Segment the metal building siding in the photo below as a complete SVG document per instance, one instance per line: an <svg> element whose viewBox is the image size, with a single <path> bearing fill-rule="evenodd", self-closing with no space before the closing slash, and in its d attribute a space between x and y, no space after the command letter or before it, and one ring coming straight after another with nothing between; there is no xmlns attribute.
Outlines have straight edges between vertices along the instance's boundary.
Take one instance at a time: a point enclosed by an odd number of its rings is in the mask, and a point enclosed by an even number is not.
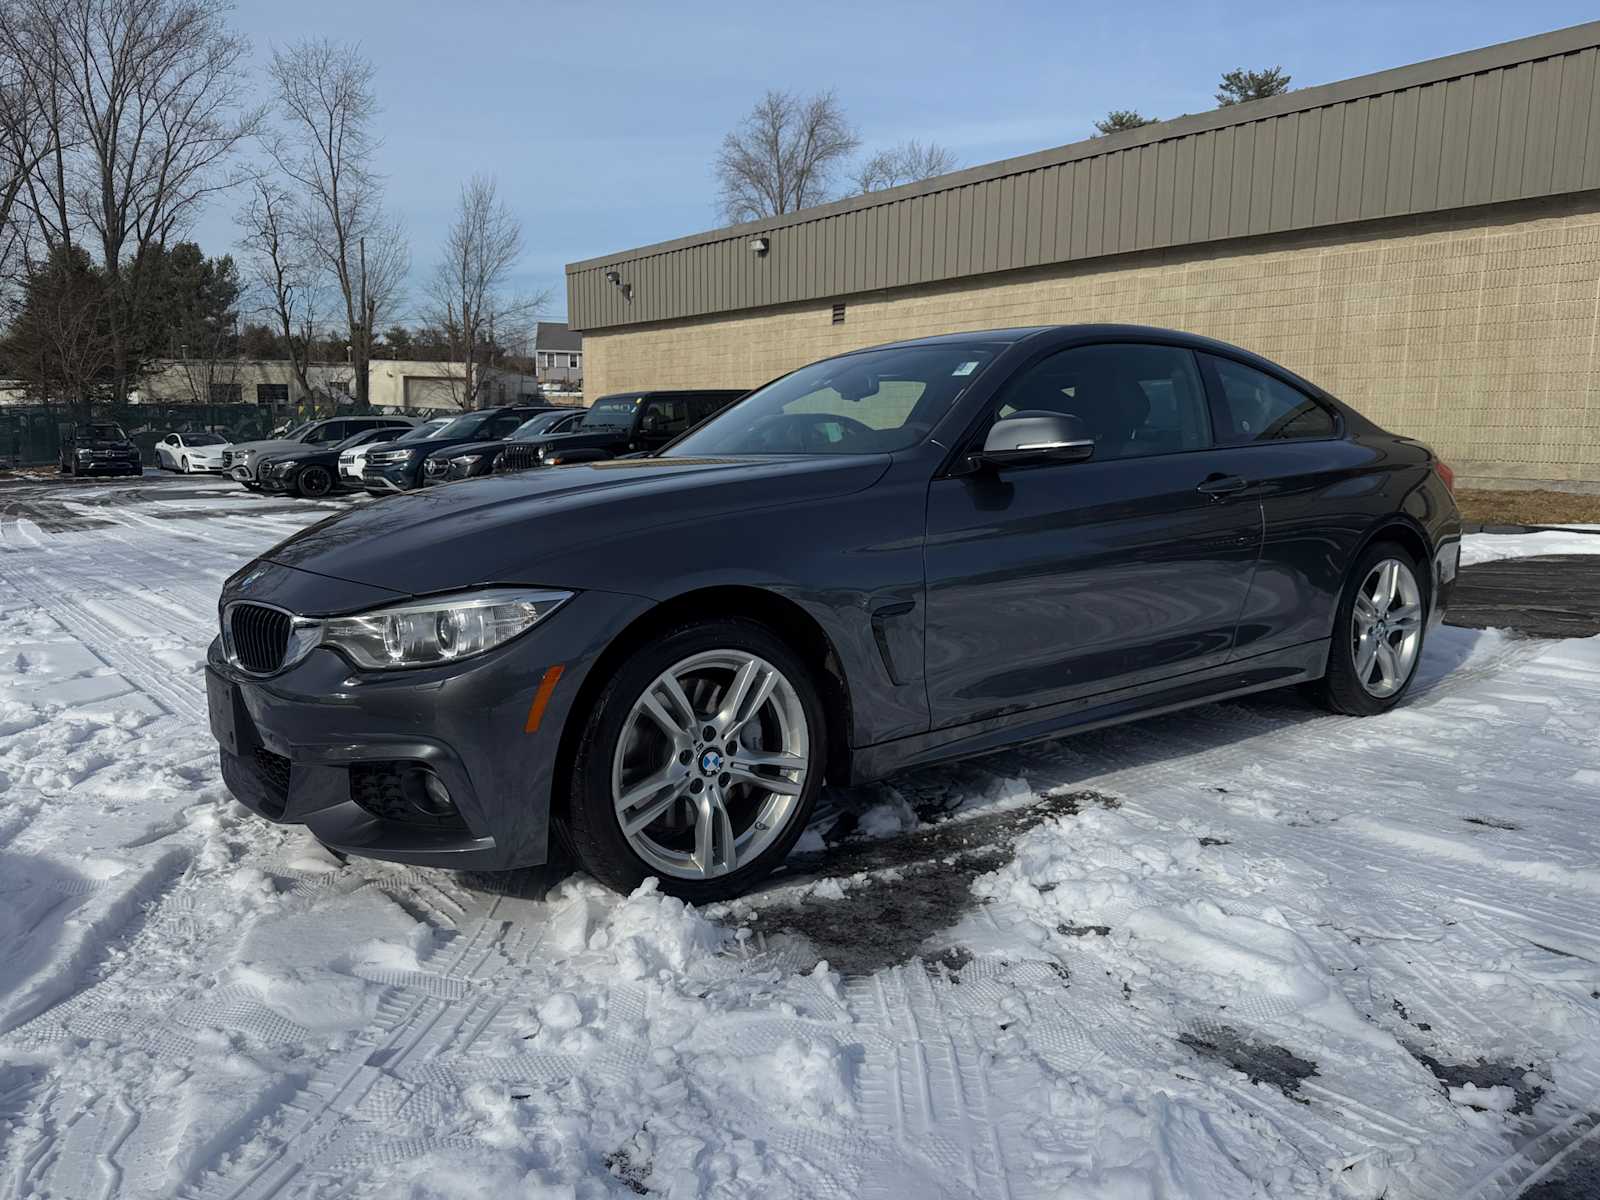
<svg viewBox="0 0 1600 1200"><path fill-rule="evenodd" d="M596 329L797 302L846 299L852 294L1103 256L1600 188L1600 27L1599 23L1168 122L766 221L568 266L569 311L574 328ZM603 278L608 269L632 286L632 300ZM754 236L767 237L770 250L759 257L748 248Z"/></svg>

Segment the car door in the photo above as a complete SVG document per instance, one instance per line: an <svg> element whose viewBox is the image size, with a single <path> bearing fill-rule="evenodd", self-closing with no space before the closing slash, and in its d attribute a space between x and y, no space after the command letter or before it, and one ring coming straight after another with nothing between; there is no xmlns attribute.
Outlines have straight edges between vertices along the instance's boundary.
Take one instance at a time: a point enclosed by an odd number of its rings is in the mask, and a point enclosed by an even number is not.
<svg viewBox="0 0 1600 1200"><path fill-rule="evenodd" d="M1343 437L1339 412L1291 380L1260 366L1221 355L1202 354L1199 358L1210 389L1215 432L1225 460L1224 470L1248 480L1263 504L1264 538L1262 553L1236 636L1234 657L1245 657L1328 637L1346 571L1374 517L1393 508L1394 500L1386 494L1378 451Z"/></svg>
<svg viewBox="0 0 1600 1200"><path fill-rule="evenodd" d="M997 471L956 469L930 484L926 546L926 674L934 726L946 727L1129 687L1225 663L1261 545L1260 501L1227 475L1214 444L1205 389L1194 353L1184 346L1113 341L1055 351L1020 369L1000 390L972 444L979 447L992 419L1028 409L1070 413L1085 424L1096 442L1091 460Z"/></svg>

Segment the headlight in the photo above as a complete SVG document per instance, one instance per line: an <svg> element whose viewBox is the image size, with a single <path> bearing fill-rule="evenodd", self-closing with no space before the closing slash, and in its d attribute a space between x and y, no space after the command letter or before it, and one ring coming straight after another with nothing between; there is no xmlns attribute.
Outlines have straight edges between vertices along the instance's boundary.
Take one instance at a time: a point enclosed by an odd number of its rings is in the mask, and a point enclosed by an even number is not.
<svg viewBox="0 0 1600 1200"><path fill-rule="evenodd" d="M79 449L76 453L78 458L83 459L87 459L92 458L93 451L86 449Z"/></svg>
<svg viewBox="0 0 1600 1200"><path fill-rule="evenodd" d="M548 446L540 446L535 454L539 462L543 462L547 461L550 454L550 450Z"/></svg>
<svg viewBox="0 0 1600 1200"><path fill-rule="evenodd" d="M467 455L459 456L452 460L455 464L465 467L470 467L483 460L484 454L471 454Z"/></svg>
<svg viewBox="0 0 1600 1200"><path fill-rule="evenodd" d="M469 657L510 641L553 612L573 594L565 591L496 589L407 603L347 617L328 618L322 621L321 644L340 650L362 668L387 669L422 666Z"/></svg>

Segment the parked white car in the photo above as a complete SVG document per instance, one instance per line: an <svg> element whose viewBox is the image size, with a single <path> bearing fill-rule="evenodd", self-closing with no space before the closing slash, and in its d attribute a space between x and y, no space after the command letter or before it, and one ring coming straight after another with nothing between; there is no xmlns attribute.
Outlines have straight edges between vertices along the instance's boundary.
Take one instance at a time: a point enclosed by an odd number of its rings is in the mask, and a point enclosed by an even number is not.
<svg viewBox="0 0 1600 1200"><path fill-rule="evenodd" d="M393 442L374 441L341 452L338 464L339 481L348 486L363 487L362 475L368 452L373 449L386 448ZM430 434L447 424L451 418L434 418L416 425L393 440L413 441L426 439Z"/></svg>
<svg viewBox="0 0 1600 1200"><path fill-rule="evenodd" d="M223 452L232 445L227 439L215 433L200 432L170 433L156 443L154 448L159 468L187 473L198 472L220 472L223 468Z"/></svg>

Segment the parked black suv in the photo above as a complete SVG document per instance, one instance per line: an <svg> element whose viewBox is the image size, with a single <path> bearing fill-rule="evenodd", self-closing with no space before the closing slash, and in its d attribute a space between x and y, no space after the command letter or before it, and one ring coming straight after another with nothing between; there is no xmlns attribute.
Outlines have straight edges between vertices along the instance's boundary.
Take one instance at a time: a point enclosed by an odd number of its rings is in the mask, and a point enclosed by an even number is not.
<svg viewBox="0 0 1600 1200"><path fill-rule="evenodd" d="M747 393L748 389L703 389L697 390L628 392L605 396L595 401L577 431L522 441L504 448L494 468L497 473L514 472L538 466L597 461L658 449Z"/></svg>
<svg viewBox="0 0 1600 1200"><path fill-rule="evenodd" d="M74 425L62 440L59 469L68 474L91 474L104 472L142 476L141 452L120 426L111 422L92 422L79 426Z"/></svg>
<svg viewBox="0 0 1600 1200"><path fill-rule="evenodd" d="M530 417L551 407L547 405L519 405L463 413L424 441L406 445L399 444L371 451L367 456L362 478L366 490L372 495L384 495L413 490L424 485L424 460L435 451L466 443L502 440Z"/></svg>

